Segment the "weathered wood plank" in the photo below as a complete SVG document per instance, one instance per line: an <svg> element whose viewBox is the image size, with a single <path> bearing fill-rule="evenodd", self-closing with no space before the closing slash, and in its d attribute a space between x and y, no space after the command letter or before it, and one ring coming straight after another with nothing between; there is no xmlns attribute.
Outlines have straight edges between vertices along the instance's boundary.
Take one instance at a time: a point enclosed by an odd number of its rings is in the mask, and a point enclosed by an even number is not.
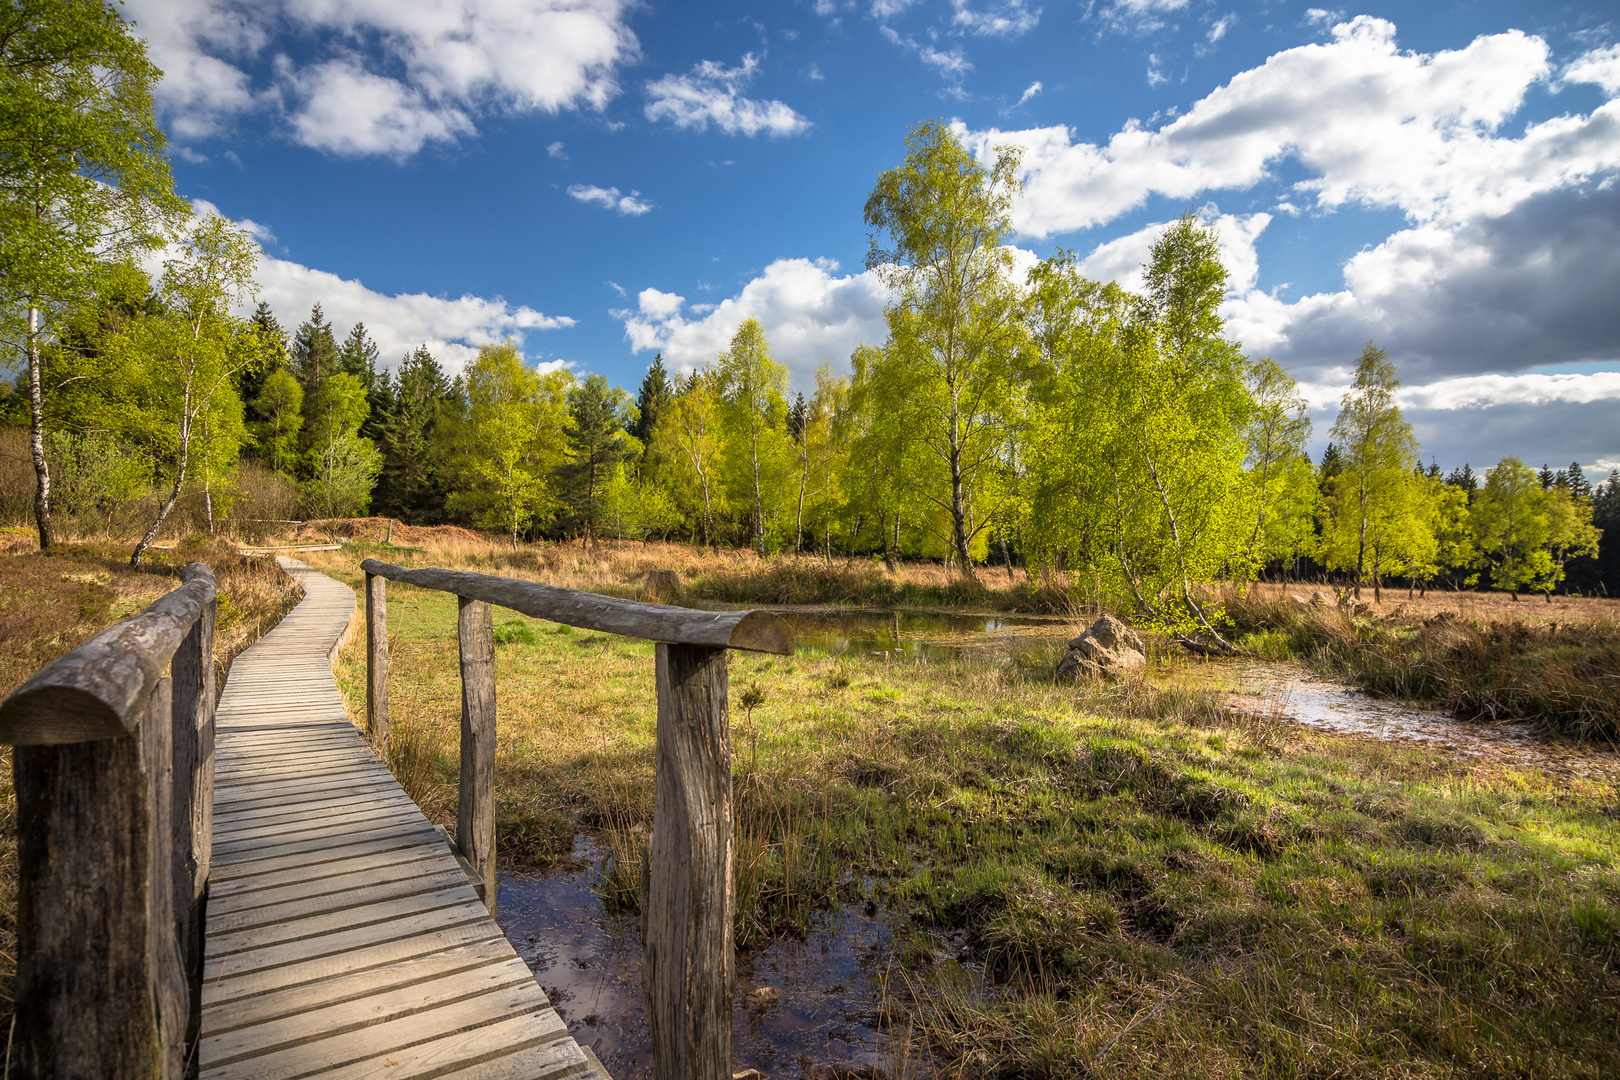
<svg viewBox="0 0 1620 1080"><path fill-rule="evenodd" d="M367 647L367 733L386 759L388 754L389 736L388 669L389 662L386 599L386 579L367 572L366 579Z"/></svg>
<svg viewBox="0 0 1620 1080"><path fill-rule="evenodd" d="M295 921L350 910L371 910L372 906L385 901L422 896L460 886L470 887L464 874L457 870L436 870L425 873L419 868L408 874L384 880L368 875L364 878L350 877L348 887L316 893L292 896L279 903L214 912L210 916L211 928L222 937L232 932L273 926L287 928ZM306 928L300 921L297 931L302 933Z"/></svg>
<svg viewBox="0 0 1620 1080"><path fill-rule="evenodd" d="M333 977L261 994L208 1008L206 1014L209 1031L218 1035L270 1023L289 1017L303 1017L318 1008L342 1004L413 985L431 979L455 975L510 961L515 954L504 938L491 937L360 971L344 972Z"/></svg>
<svg viewBox="0 0 1620 1080"><path fill-rule="evenodd" d="M263 1058L270 1053L291 1051L303 1044L320 1044L319 1051L339 1057L337 1038L370 1026L519 987L532 981L532 975L523 961L513 958L418 980L408 985L377 990L355 999L323 1005L300 1014L240 1028L211 1037L207 1049L210 1059L222 1065L249 1055ZM363 1053L373 1054L390 1048L369 1031L364 1037L343 1040L350 1045L363 1045ZM418 1033L401 1024L395 1036L409 1042L419 1037ZM474 1019L484 1019L481 1011L491 1003L473 1001Z"/></svg>
<svg viewBox="0 0 1620 1080"><path fill-rule="evenodd" d="M456 837L458 846L485 884L485 894L490 914L496 915L494 827L494 767L496 743L496 709L492 615L488 603L460 597L458 613L458 633L462 690L462 710L460 736L460 771Z"/></svg>
<svg viewBox="0 0 1620 1080"><path fill-rule="evenodd" d="M419 892L387 899L379 899L361 906L350 906L324 912L305 910L286 920L237 931L220 931L210 936L209 956L221 960L231 955L330 935L343 931L357 931L408 918L427 915L477 902L477 898L464 878L434 892ZM392 929L384 928L381 933L389 933Z"/></svg>
<svg viewBox="0 0 1620 1080"><path fill-rule="evenodd" d="M642 977L657 1080L730 1080L734 975L732 941L732 829L727 656L723 649L660 643L656 655L657 704L655 811L648 894L643 905L644 952Z"/></svg>
<svg viewBox="0 0 1620 1080"><path fill-rule="evenodd" d="M792 629L780 618L764 610L713 612L631 601L505 577L439 569L408 569L369 558L361 564L365 572L412 585L451 593L556 622L609 633L664 642L749 650L788 655L794 651Z"/></svg>

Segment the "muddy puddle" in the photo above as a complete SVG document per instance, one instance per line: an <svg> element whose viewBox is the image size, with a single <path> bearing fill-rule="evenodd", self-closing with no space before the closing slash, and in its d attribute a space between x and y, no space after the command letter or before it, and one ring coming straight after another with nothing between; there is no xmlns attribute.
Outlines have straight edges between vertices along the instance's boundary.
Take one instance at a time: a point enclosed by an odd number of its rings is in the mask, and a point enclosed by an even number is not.
<svg viewBox="0 0 1620 1080"><path fill-rule="evenodd" d="M1273 716L1319 730L1420 744L1478 761L1539 768L1555 774L1603 780L1620 779L1620 758L1609 748L1550 735L1540 726L1526 722L1465 723L1447 713L1371 697L1348 684L1316 676L1298 664L1229 661L1204 665L1208 684L1228 692L1233 706L1263 716Z"/></svg>
<svg viewBox="0 0 1620 1080"><path fill-rule="evenodd" d="M805 940L777 940L737 956L737 989L734 1001L733 1069L757 1069L768 1076L828 1080L851 1073L909 1079L927 1076L930 1070L903 1026L891 1035L886 985L897 955L926 952L934 978L980 981L975 965L958 963L953 942L856 906L817 915ZM652 1076L652 1056L640 983L641 949L639 919L608 917L592 887L606 856L591 837L577 836L572 867L531 877L502 872L499 878L499 923L579 1043L591 1046L615 1080L638 1080Z"/></svg>

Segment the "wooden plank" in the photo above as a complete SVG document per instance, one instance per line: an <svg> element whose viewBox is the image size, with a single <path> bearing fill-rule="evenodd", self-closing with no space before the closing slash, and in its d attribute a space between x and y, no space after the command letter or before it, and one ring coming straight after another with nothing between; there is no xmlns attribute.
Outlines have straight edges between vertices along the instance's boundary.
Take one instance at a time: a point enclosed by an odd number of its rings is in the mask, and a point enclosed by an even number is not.
<svg viewBox="0 0 1620 1080"><path fill-rule="evenodd" d="M348 906L324 912L302 911L295 918L232 932L223 931L210 935L209 956L221 960L232 955L384 924L418 916L428 916L446 909L478 902L475 894L464 878L434 892L418 892L357 906Z"/></svg>
<svg viewBox="0 0 1620 1080"><path fill-rule="evenodd" d="M389 740L388 667L389 662L386 602L386 579L367 572L366 579L367 647L367 728L369 736L386 759L388 754Z"/></svg>
<svg viewBox="0 0 1620 1080"><path fill-rule="evenodd" d="M260 994L208 1008L205 1016L211 1033L221 1034L290 1017L307 1015L315 1009L349 1002L435 978L481 969L491 964L505 963L516 956L504 937L491 937L360 971L345 972L327 979Z"/></svg>
<svg viewBox="0 0 1620 1080"><path fill-rule="evenodd" d="M205 1051L212 1061L222 1065L247 1056L262 1057L320 1040L321 1050L337 1060L341 1054L335 1040L364 1028L492 994L534 986L531 972L520 959L511 958L412 981L409 985L379 989L344 1002L325 1003L318 1008L221 1033L208 1039ZM351 1044L361 1041L367 1054L389 1048L368 1031L365 1038L343 1040ZM408 1041L419 1036L402 1024L396 1037ZM490 1003L477 1002L480 1011Z"/></svg>
<svg viewBox="0 0 1620 1080"><path fill-rule="evenodd" d="M793 632L784 620L769 612L755 610L715 612L637 602L504 577L433 568L409 569L367 558L361 565L367 573L515 610L528 615L578 627L649 640L724 648L738 648L791 656L794 648Z"/></svg>
<svg viewBox="0 0 1620 1080"><path fill-rule="evenodd" d="M352 812L344 817L319 820L290 827L285 824L255 831L248 835L224 838L215 850L216 857L235 856L261 851L268 846L317 841L324 843L336 838L344 838L361 835L360 830L393 829L403 826L414 826L421 818L420 811L413 807L395 806L372 812Z"/></svg>
<svg viewBox="0 0 1620 1080"><path fill-rule="evenodd" d="M343 953L318 956L280 966L210 975L204 1007L206 1016L211 1006L324 980L334 976L368 969L439 952L455 946L504 938L493 922L486 917L424 933L358 947Z"/></svg>
<svg viewBox="0 0 1620 1080"><path fill-rule="evenodd" d="M232 861L216 860L213 875L214 882L225 883L241 878L262 876L313 865L338 862L347 859L442 843L439 837L429 826L418 831L404 834L396 830L362 840L312 849L302 846L268 857L258 857Z"/></svg>
<svg viewBox="0 0 1620 1080"><path fill-rule="evenodd" d="M475 900L460 903L374 925L342 931L316 938L299 940L247 952L231 954L216 958L212 953L212 934L206 970L207 979L230 977L266 969L292 966L307 960L344 954L351 951L464 925L475 924L488 915Z"/></svg>
<svg viewBox="0 0 1620 1080"><path fill-rule="evenodd" d="M408 857L387 865L372 864L360 871L334 872L331 863L322 867L320 876L275 884L258 883L253 888L211 897L209 917L211 925L221 930L233 929L237 919L253 920L260 909L296 900L316 905L325 897L341 898L367 888L383 889L396 882L407 884L418 880L436 880L462 873L458 863L452 872L442 860L442 853L430 853L425 849L417 849L406 853Z"/></svg>
<svg viewBox="0 0 1620 1080"><path fill-rule="evenodd" d="M269 926L291 926L293 921L351 909L371 910L371 906L381 901L425 895L459 886L471 888L464 873L457 869L423 873L420 869L385 880L367 877L350 876L346 887L290 897L282 902L210 913L210 926L221 939L231 932ZM217 956L219 948L215 945L212 949Z"/></svg>
<svg viewBox="0 0 1620 1080"><path fill-rule="evenodd" d="M236 880L215 882L210 889L210 909L235 902L236 897L266 890L298 886L356 873L381 872L404 863L418 863L429 860L444 860L448 854L442 843L413 845L357 854L344 858L310 862L284 868L272 874L246 875ZM455 864L454 858L450 857L449 864Z"/></svg>
<svg viewBox="0 0 1620 1080"><path fill-rule="evenodd" d="M721 649L659 643L656 655L657 702L655 811L648 894L643 905L644 952L642 977L657 1080L730 1080L734 977L732 939L732 833L727 654Z"/></svg>
<svg viewBox="0 0 1620 1080"><path fill-rule="evenodd" d="M204 1080L228 1080L235 1077L254 1080L290 1080L316 1070L328 1080L355 1080L385 1076L395 1078L437 1073L460 1061L496 1056L503 1050L566 1041L566 1047L557 1054L558 1062L583 1058L552 1009L535 1005L535 993L507 989L365 1028L360 1031L305 1043L203 1072ZM567 1075L559 1070L534 1076Z"/></svg>
<svg viewBox="0 0 1620 1080"><path fill-rule="evenodd" d="M492 619L489 604L461 597L458 610L458 634L462 691L462 709L460 731L460 771L456 837L458 846L484 883L486 902L493 917L496 913L494 826L494 768L496 744L496 707Z"/></svg>

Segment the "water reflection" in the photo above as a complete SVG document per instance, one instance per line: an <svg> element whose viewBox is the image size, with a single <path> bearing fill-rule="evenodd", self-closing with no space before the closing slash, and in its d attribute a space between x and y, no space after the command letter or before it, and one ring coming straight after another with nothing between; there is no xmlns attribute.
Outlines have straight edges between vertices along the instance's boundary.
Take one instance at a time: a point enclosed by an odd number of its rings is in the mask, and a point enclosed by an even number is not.
<svg viewBox="0 0 1620 1080"><path fill-rule="evenodd" d="M817 915L805 940L778 940L737 957L737 989L734 1001L733 1069L755 1068L769 1076L828 1078L857 1071L903 1077L926 1075L927 1065L908 1041L904 1027L891 1039L885 983L896 953L925 954L928 961L957 968L948 942L903 923L898 930L884 915L852 907ZM578 1042L592 1047L615 1080L652 1077L651 1051L640 982L641 946L638 920L609 918L591 887L603 864L603 853L589 836L577 836L572 867L546 875L524 876L502 872L499 879L499 922ZM957 979L977 976L964 966Z"/></svg>
<svg viewBox="0 0 1620 1080"><path fill-rule="evenodd" d="M891 658L949 660L969 656L1005 661L1018 652L1051 646L1074 635L1070 620L1061 617L949 612L907 609L888 611L857 609L807 611L778 609L777 613L793 626L799 652L866 656L885 653Z"/></svg>

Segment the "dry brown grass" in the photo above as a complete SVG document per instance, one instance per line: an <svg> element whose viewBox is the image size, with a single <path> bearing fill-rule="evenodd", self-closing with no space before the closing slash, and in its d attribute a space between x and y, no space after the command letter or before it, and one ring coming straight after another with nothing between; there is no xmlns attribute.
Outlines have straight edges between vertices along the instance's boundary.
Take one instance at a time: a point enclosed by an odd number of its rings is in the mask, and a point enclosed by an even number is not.
<svg viewBox="0 0 1620 1080"><path fill-rule="evenodd" d="M1620 621L1620 599L1554 595L1547 599L1538 594L1522 594L1520 601L1514 601L1508 592L1430 589L1426 595L1408 595L1408 589L1385 588L1382 603L1375 603L1373 589L1363 588L1360 600L1379 616L1402 615L1422 620L1444 612L1479 621L1516 620L1537 624L1600 621ZM1294 595L1308 600L1317 592L1323 593L1331 604L1336 598L1336 587L1304 583L1284 585L1272 583L1253 583L1246 590L1257 598L1269 601L1283 601Z"/></svg>

